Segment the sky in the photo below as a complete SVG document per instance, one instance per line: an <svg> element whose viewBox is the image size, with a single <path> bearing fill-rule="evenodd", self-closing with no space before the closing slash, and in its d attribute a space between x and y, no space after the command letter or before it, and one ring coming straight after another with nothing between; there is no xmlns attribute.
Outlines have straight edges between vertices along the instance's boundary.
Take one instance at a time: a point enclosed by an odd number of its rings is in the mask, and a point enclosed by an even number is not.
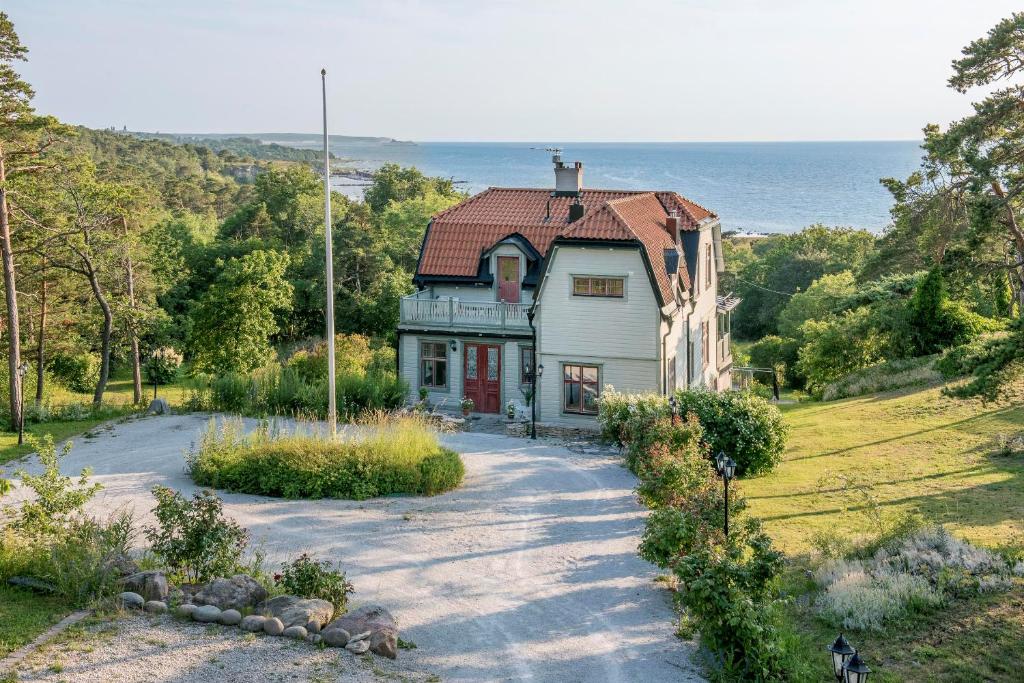
<svg viewBox="0 0 1024 683"><path fill-rule="evenodd" d="M5 0L3 6L31 54L19 70L37 90L36 109L75 124L166 132L313 132L321 130L320 68L327 67L330 132L414 140L507 141L744 141L917 139L925 122L946 123L965 115L982 93L959 94L945 86L960 49L1020 6L1018 2L998 0L422 0L162 0Z"/></svg>

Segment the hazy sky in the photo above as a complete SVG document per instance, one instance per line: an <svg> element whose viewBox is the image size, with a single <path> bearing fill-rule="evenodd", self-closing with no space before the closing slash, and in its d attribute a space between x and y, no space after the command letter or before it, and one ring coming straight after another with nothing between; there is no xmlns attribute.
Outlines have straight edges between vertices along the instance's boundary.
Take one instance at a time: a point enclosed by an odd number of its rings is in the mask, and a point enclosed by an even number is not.
<svg viewBox="0 0 1024 683"><path fill-rule="evenodd" d="M219 0L6 0L2 3L31 54L21 73L37 88L37 108L73 123L164 132L309 132L320 130L320 67L327 67L331 132L425 140L734 140L913 139L927 121L945 123L968 112L970 99L945 87L953 57L1021 3L1001 0L596 0L438 1Z"/></svg>

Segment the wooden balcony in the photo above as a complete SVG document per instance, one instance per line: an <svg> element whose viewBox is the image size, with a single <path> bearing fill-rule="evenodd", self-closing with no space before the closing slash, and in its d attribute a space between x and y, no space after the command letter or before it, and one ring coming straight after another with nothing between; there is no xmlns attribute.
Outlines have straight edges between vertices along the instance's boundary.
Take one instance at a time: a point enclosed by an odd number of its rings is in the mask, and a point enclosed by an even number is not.
<svg viewBox="0 0 1024 683"><path fill-rule="evenodd" d="M527 315L531 304L515 303L470 301L447 297L435 299L423 297L421 293L402 297L400 304L400 325L404 328L414 328L436 330L467 331L530 331Z"/></svg>

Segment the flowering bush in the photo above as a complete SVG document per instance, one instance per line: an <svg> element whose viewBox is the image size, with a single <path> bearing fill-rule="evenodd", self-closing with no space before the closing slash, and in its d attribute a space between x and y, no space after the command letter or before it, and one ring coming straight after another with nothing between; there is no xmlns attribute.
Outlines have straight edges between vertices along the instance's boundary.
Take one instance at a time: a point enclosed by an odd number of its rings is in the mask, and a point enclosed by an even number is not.
<svg viewBox="0 0 1024 683"><path fill-rule="evenodd" d="M147 379L150 384L164 385L173 381L183 361L183 357L171 347L163 347L155 350L151 355L145 365Z"/></svg>
<svg viewBox="0 0 1024 683"><path fill-rule="evenodd" d="M308 554L304 553L296 559L282 566L282 572L274 576L274 582L289 594L307 598L316 598L326 600L335 606L335 618L346 610L347 596L354 591L352 584L348 582L344 573L334 569L331 562L324 560L313 560Z"/></svg>

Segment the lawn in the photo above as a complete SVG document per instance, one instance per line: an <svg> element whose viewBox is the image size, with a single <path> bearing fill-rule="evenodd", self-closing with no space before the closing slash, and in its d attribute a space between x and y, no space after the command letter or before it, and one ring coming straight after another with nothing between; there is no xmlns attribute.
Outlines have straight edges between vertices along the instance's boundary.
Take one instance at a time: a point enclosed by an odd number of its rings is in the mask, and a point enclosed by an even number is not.
<svg viewBox="0 0 1024 683"><path fill-rule="evenodd" d="M28 643L47 628L57 622L72 611L61 603L58 598L43 596L19 589L0 585L0 659Z"/></svg>
<svg viewBox="0 0 1024 683"><path fill-rule="evenodd" d="M812 609L814 586L803 576L815 534L857 536L870 534L876 527L869 512L876 509L885 519L914 511L967 540L986 547L1024 549L1024 455L1000 455L1000 437L1024 434L1024 406L1020 403L986 404L943 397L938 387L818 403L781 405L792 431L784 460L774 473L740 482L753 513L763 519L768 532L791 560L786 585L790 595L811 594L788 606L789 615L800 638L803 660L820 663L822 682L831 680L823 647L836 636L836 629L819 620ZM1024 586L1019 581L1013 590L950 603L948 607L895 624L880 632L846 634L874 669L877 681L1001 681L1022 680L1008 657L1024 640Z"/></svg>
<svg viewBox="0 0 1024 683"><path fill-rule="evenodd" d="M117 373L108 384L103 403L115 409L109 417L71 421L57 421L40 424L26 424L26 433L37 435L51 434L56 442L87 432L114 417L132 412L133 386L130 372ZM72 403L91 404L93 394L77 393L52 383L47 389L47 401L54 406L66 405ZM0 465L32 451L27 444L17 446L17 431L0 430ZM159 387L158 394L173 406L181 405L190 389L186 382ZM26 403L31 402L35 391L35 382L30 380L25 387ZM144 407L152 398L152 386L144 386L143 399Z"/></svg>

